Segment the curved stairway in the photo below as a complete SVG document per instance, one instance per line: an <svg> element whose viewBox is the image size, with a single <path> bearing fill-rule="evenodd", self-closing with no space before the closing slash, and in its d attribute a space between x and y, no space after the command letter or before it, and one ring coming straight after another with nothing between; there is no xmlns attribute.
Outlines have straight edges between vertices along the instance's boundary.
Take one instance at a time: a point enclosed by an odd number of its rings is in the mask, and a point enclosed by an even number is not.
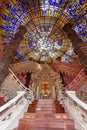
<svg viewBox="0 0 87 130"><path fill-rule="evenodd" d="M74 125L74 124L73 120L69 119L68 115L64 112L64 110L62 106L57 100L47 99L40 99L42 100L38 100L32 101L34 102L30 105L27 113L24 113L24 117L23 118L19 120L19 123L18 130L75 130Z"/></svg>

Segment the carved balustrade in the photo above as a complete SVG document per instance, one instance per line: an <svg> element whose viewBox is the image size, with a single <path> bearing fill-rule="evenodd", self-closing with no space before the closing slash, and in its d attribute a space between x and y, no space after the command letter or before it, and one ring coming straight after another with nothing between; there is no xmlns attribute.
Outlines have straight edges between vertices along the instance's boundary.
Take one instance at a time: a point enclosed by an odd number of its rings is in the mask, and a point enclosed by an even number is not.
<svg viewBox="0 0 87 130"><path fill-rule="evenodd" d="M75 91L68 91L66 92L67 94L66 98L63 99L63 102L65 110L69 115L71 119L72 118L74 120L75 124L75 128L78 130L87 130L87 104L86 104L83 102L78 98L77 97Z"/></svg>

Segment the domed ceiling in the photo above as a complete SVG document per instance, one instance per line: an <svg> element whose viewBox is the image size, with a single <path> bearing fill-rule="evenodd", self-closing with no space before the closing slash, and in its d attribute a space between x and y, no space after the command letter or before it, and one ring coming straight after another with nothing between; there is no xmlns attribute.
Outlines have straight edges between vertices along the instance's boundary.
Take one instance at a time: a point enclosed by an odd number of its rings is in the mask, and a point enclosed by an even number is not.
<svg viewBox="0 0 87 130"><path fill-rule="evenodd" d="M18 50L17 56L15 58L23 61L32 60L41 62L45 62L49 63L53 61L59 61L57 60L68 62L72 62L74 58L78 57L74 53L72 44L63 30L63 27L65 24L70 22L73 26L74 29L80 38L86 43L87 43L87 5L84 0L3 0L1 1L0 2L0 28L1 26L0 32L2 36L2 44L6 46L6 45L10 44L13 38L15 33L16 33L18 28L22 25L26 26L27 28L27 32L24 36L24 38L20 44Z"/></svg>

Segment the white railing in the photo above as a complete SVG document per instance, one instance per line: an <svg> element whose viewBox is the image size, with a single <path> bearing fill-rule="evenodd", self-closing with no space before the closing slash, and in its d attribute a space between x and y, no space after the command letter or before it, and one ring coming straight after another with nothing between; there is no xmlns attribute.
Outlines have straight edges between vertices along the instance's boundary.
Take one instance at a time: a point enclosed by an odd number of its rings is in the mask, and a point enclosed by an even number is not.
<svg viewBox="0 0 87 130"><path fill-rule="evenodd" d="M67 96L72 100L79 106L86 111L87 111L87 104L85 103L76 96L76 92L74 91L66 91Z"/></svg>
<svg viewBox="0 0 87 130"><path fill-rule="evenodd" d="M25 92L24 91L20 91L16 93L19 94L14 98L12 99L8 102L2 106L0 108L0 112L2 112L6 109L7 109L12 105L16 103L23 95L24 97Z"/></svg>
<svg viewBox="0 0 87 130"><path fill-rule="evenodd" d="M86 104L79 99L78 98L77 96L76 98L76 92L74 91L66 91L66 98L63 99L64 106L65 110L74 121L75 122L75 126L77 130L87 130L87 104Z"/></svg>
<svg viewBox="0 0 87 130"><path fill-rule="evenodd" d="M30 105L32 101L29 99L27 100L24 95L27 94L23 91L19 91L18 93L17 91L17 96L15 97L11 100L1 107L0 108L0 129L5 130L11 130L17 127L18 127L19 119L23 117L24 112L27 112L27 110L29 106L29 103Z"/></svg>
<svg viewBox="0 0 87 130"><path fill-rule="evenodd" d="M33 90L29 88L29 89L25 87L15 75L12 71L10 68L9 71L10 71L8 76L6 78L3 84L2 83L1 91L5 98L6 96L6 95L10 97L11 98L6 98L10 100L4 105L0 107L0 129L5 130L11 130L17 127L18 127L18 125L19 119L23 117L24 112L27 112L27 110L29 106L29 104L31 104L34 99L34 95Z"/></svg>
<svg viewBox="0 0 87 130"><path fill-rule="evenodd" d="M19 85L21 89L22 90L26 92L29 96L30 98L33 98L34 97L33 92L33 91L34 90L30 89L31 87L30 85L30 88L27 88L22 84L22 83L16 76L12 71L13 70L9 69L10 73L12 74L14 79L16 79L16 80ZM33 100L34 99L32 99L32 100Z"/></svg>
<svg viewBox="0 0 87 130"><path fill-rule="evenodd" d="M5 79L2 85L1 86L1 91L5 98L5 100L6 102L11 99L15 97L16 96L16 92L19 91L25 91L27 96L31 99L33 100L34 98L34 94L32 89L31 88L33 87L27 88L26 88L16 76L12 71L13 70L9 69L9 74Z"/></svg>

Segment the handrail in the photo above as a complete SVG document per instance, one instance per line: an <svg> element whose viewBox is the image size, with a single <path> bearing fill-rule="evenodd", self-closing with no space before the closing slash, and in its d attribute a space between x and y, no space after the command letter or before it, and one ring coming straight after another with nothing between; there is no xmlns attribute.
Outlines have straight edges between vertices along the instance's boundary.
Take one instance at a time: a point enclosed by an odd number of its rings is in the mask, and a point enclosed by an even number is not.
<svg viewBox="0 0 87 130"><path fill-rule="evenodd" d="M20 86L19 86L21 90L22 88L22 91L25 91L28 96L29 94L30 98L33 98L34 96L33 90L31 89L30 88L32 88L29 84L29 88L26 88L28 87L25 87L23 83L18 79L18 76L17 78L13 71L9 68L10 73L14 76L12 77L15 78Z"/></svg>
<svg viewBox="0 0 87 130"><path fill-rule="evenodd" d="M70 118L74 120L75 128L79 130L87 130L87 104L81 101L76 95L76 91L66 91L66 96L64 100L63 98L63 103L65 110L68 114Z"/></svg>
<svg viewBox="0 0 87 130"><path fill-rule="evenodd" d="M24 96L25 92L23 91L18 91L17 93L18 95L14 98L9 101L4 105L0 107L0 112L2 112L9 107L16 102L23 96Z"/></svg>
<svg viewBox="0 0 87 130"><path fill-rule="evenodd" d="M67 85L66 88L64 88L65 91L70 90L74 87L75 87L75 86L77 82L76 82L79 77L81 76L84 71L84 67L75 78L72 82Z"/></svg>
<svg viewBox="0 0 87 130"><path fill-rule="evenodd" d="M14 75L15 79L20 83L24 90L25 90L29 91L30 89L25 87L21 82L15 75L11 69L9 68L10 73Z"/></svg>
<svg viewBox="0 0 87 130"><path fill-rule="evenodd" d="M77 104L86 111L87 111L87 104L82 101L78 98L77 99L75 91L66 91L67 96Z"/></svg>

